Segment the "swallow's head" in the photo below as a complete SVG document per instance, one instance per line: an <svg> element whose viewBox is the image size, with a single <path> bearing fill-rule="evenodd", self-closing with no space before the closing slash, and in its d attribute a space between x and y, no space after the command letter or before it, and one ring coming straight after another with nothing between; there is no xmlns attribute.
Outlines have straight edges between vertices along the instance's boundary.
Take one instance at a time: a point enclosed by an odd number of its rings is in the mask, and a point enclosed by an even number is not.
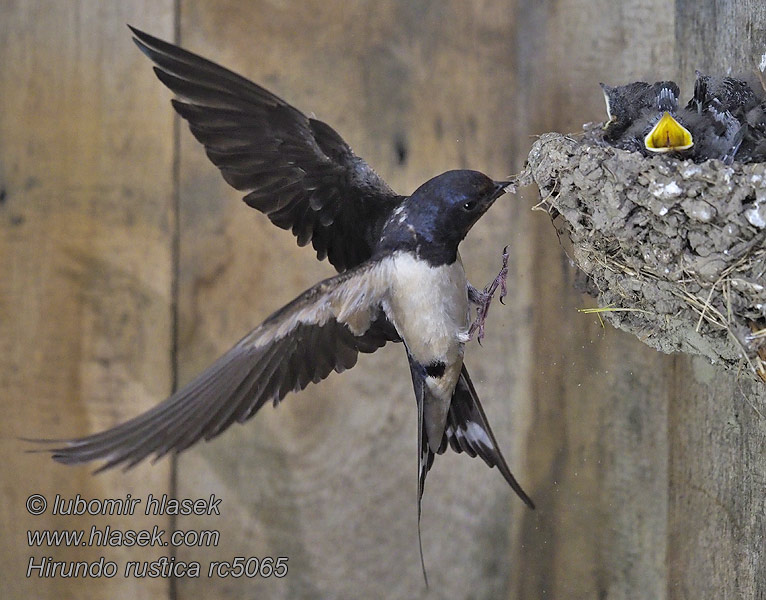
<svg viewBox="0 0 766 600"><path fill-rule="evenodd" d="M422 185L398 208L394 211L383 229L380 250L410 249L430 258L435 262L451 262L454 258L459 244L471 228L496 200L512 185L512 181L494 181L480 172L468 170L452 170L433 178Z"/></svg>
<svg viewBox="0 0 766 600"><path fill-rule="evenodd" d="M431 228L435 237L461 241L470 229L498 198L503 195L512 182L508 181L494 181L482 173L470 170L452 170L433 178L419 187L410 198L409 209L410 218L420 226Z"/></svg>
<svg viewBox="0 0 766 600"><path fill-rule="evenodd" d="M653 96L651 87L647 82L640 81L625 85L613 87L602 83L600 85L603 93L607 115L607 120L602 128L607 131L607 139L616 139L628 128L644 109L650 105Z"/></svg>

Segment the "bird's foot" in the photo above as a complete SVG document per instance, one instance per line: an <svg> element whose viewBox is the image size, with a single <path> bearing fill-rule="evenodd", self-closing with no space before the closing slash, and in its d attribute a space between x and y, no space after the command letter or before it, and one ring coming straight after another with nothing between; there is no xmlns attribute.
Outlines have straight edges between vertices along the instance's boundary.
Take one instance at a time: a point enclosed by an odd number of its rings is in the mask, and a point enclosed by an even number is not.
<svg viewBox="0 0 766 600"><path fill-rule="evenodd" d="M476 332L477 340L480 344L484 336L484 331L485 323L493 297L499 286L500 290L499 301L504 304L503 300L507 293L506 283L508 271L508 245L503 249L502 260L502 266L500 271L493 281L485 287L483 291L480 291L469 284L469 300L478 306L476 319L471 325L468 332L469 340Z"/></svg>

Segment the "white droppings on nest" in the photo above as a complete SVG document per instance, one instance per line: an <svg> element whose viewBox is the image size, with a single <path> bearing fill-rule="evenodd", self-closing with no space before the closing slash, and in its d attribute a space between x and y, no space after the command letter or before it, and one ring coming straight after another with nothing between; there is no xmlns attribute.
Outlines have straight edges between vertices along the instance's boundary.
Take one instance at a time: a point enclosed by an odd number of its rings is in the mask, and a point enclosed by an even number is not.
<svg viewBox="0 0 766 600"><path fill-rule="evenodd" d="M766 207L754 207L746 211L745 215L748 221L754 226L760 228L766 227Z"/></svg>
<svg viewBox="0 0 766 600"><path fill-rule="evenodd" d="M766 190L760 189L756 193L755 201L753 206L745 211L745 217L750 224L760 229L766 228Z"/></svg>
<svg viewBox="0 0 766 600"><path fill-rule="evenodd" d="M699 200L693 201L689 200L682 203L685 213L691 218L704 223L710 222L715 214L715 212L712 206L703 200Z"/></svg>
<svg viewBox="0 0 766 600"><path fill-rule="evenodd" d="M685 163L680 170L680 173L683 178L686 179L692 178L697 176L700 174L701 170L699 166L693 163Z"/></svg>
<svg viewBox="0 0 766 600"><path fill-rule="evenodd" d="M762 72L766 71L766 53L764 53L761 58L759 65L759 68L761 72Z"/></svg>
<svg viewBox="0 0 766 600"><path fill-rule="evenodd" d="M652 182L649 187L650 192L656 197L662 199L671 199L676 198L681 195L683 191L675 181L667 183ZM665 212L659 211L662 216L667 213L667 208Z"/></svg>

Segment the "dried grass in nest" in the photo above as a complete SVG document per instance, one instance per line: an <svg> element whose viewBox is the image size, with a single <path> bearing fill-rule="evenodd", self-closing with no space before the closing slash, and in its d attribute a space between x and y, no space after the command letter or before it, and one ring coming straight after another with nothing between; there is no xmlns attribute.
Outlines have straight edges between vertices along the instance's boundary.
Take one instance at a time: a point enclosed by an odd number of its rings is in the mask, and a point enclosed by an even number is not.
<svg viewBox="0 0 766 600"><path fill-rule="evenodd" d="M598 299L599 314L614 326L630 332L649 345L664 352L682 352L701 355L727 368L749 372L766 381L766 164L730 165L713 160L697 164L664 156L647 157L558 134L545 134L536 141L529 155L526 174L538 185L542 198L536 209L548 211L562 238L571 242L570 256L587 277L587 290Z"/></svg>

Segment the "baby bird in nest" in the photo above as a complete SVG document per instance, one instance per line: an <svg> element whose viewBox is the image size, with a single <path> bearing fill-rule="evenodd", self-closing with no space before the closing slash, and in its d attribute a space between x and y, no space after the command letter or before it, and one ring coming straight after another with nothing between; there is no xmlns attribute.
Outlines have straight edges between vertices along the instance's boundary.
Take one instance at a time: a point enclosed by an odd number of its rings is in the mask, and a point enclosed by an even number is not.
<svg viewBox="0 0 766 600"><path fill-rule="evenodd" d="M603 142L621 149L640 152L646 156L663 153L700 162L710 159L718 159L729 165L735 161L745 163L766 161L766 99L758 95L746 81L729 77L714 77L697 72L693 96L683 108L679 106L679 88L673 81L663 81L654 83L636 82L614 88L601 83L606 104L608 120L605 124L600 137Z"/></svg>

